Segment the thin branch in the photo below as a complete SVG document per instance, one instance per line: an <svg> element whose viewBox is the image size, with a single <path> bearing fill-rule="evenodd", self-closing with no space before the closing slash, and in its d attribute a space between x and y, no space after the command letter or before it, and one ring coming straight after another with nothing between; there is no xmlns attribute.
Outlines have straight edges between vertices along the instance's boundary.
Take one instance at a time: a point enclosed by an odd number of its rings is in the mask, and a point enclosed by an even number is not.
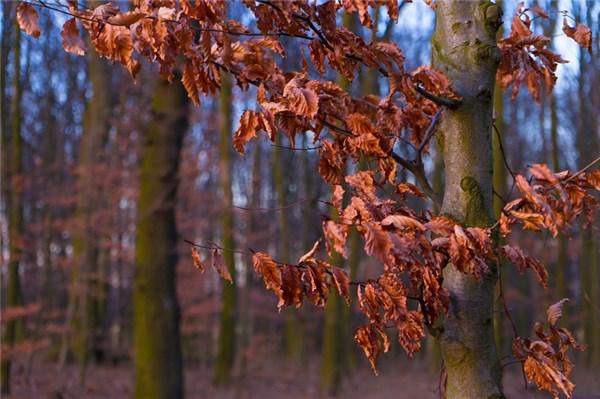
<svg viewBox="0 0 600 399"><path fill-rule="evenodd" d="M496 265L498 273L498 278L499 298L503 305L504 311L511 324L512 329L513 333L513 338L518 338L518 330L515 322L509 310L504 294L501 265L499 260L497 260ZM523 379L525 388L527 391L527 381L523 364L521 366Z"/></svg>
<svg viewBox="0 0 600 399"><path fill-rule="evenodd" d="M572 176L566 179L565 182L569 182L575 179L581 175L582 174L586 172L595 165L600 162L600 156L598 157L583 168L577 172Z"/></svg>
<svg viewBox="0 0 600 399"><path fill-rule="evenodd" d="M308 151L317 150L321 148L323 147L320 145L312 147L298 148L287 146L280 145L276 144L271 144L271 146L288 150L295 151Z"/></svg>
<svg viewBox="0 0 600 399"><path fill-rule="evenodd" d="M507 160L506 155L503 144L502 138L500 133L499 130L495 124L496 123L492 123L492 126L496 134L504 164L506 168L511 175L514 180L516 178L516 174L511 168Z"/></svg>
<svg viewBox="0 0 600 399"><path fill-rule="evenodd" d="M422 141L417 148L418 157L419 156L434 134L435 132L435 128L441 116L442 110L444 109L440 108L436 113L432 119L430 126L428 128Z"/></svg>
<svg viewBox="0 0 600 399"><path fill-rule="evenodd" d="M426 98L438 104L446 107L452 110L458 109L462 103L462 100L452 99L445 97L439 96L429 92L419 84L416 84L415 87L416 91Z"/></svg>
<svg viewBox="0 0 600 399"><path fill-rule="evenodd" d="M317 202L331 206L329 202L317 199L318 198L304 198L306 199L299 200L289 204L279 207L264 207L252 208L240 206L236 206L232 205L231 208L240 209L240 210L249 211L261 212L278 211L285 210L302 204L308 202Z"/></svg>

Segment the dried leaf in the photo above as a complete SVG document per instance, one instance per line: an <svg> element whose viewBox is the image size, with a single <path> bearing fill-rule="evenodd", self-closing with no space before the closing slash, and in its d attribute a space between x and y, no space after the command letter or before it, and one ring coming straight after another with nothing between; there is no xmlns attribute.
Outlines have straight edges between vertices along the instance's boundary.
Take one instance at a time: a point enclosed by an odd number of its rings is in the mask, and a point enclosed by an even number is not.
<svg viewBox="0 0 600 399"><path fill-rule="evenodd" d="M343 297L348 305L350 304L349 289L350 279L346 272L342 269L338 267L332 267L331 272L332 278L337 289L339 295Z"/></svg>
<svg viewBox="0 0 600 399"><path fill-rule="evenodd" d="M364 225L366 230L365 237L365 252L370 256L374 256L382 262L387 264L392 244L387 232L383 230L379 224L373 223L365 223Z"/></svg>
<svg viewBox="0 0 600 399"><path fill-rule="evenodd" d="M38 21L39 17L37 12L31 4L23 2L19 2L17 6L16 15L18 24L21 30L25 32L35 38L39 37L41 32Z"/></svg>
<svg viewBox="0 0 600 399"><path fill-rule="evenodd" d="M200 271L202 274L204 271L205 267L201 260L201 257L199 252L196 248L192 247L191 253L194 267Z"/></svg>
<svg viewBox="0 0 600 399"><path fill-rule="evenodd" d="M312 260L313 260L315 253L318 252L320 245L320 240L319 240L314 243L313 247L298 260L298 264L301 264L307 261Z"/></svg>
<svg viewBox="0 0 600 399"><path fill-rule="evenodd" d="M247 110L245 110L240 119L240 124L234 135L233 143L235 148L240 154L244 155L245 153L244 147L246 143L257 136L257 132L262 126L261 120L258 112Z"/></svg>
<svg viewBox="0 0 600 399"><path fill-rule="evenodd" d="M281 271L273 259L267 254L260 252L258 252L253 255L253 265L256 272L262 276L266 288L273 291L278 296L276 297L281 298L283 294L282 289L282 276Z"/></svg>
<svg viewBox="0 0 600 399"><path fill-rule="evenodd" d="M588 50L589 53L592 54L592 33L590 28L583 24L577 23L575 28L569 26L566 16L563 20L563 31L567 36L571 38L575 41L582 47Z"/></svg>
<svg viewBox="0 0 600 399"><path fill-rule="evenodd" d="M424 231L425 229L423 224L417 220L408 216L402 215L389 215L381 221L381 226L392 226L397 229L413 229L419 231Z"/></svg>
<svg viewBox="0 0 600 399"><path fill-rule="evenodd" d="M62 46L64 50L68 52L76 55L83 56L86 52L84 43L80 35L75 18L70 18L72 19L67 20L63 26L61 33L62 41Z"/></svg>
<svg viewBox="0 0 600 399"><path fill-rule="evenodd" d="M223 256L218 249L214 249L213 254L213 259L212 266L219 274L223 279L228 281L233 284L233 280Z"/></svg>
<svg viewBox="0 0 600 399"><path fill-rule="evenodd" d="M546 312L547 313L547 317L548 323L553 327L562 316L562 308L565 303L569 302L569 298L564 298L549 307L548 308Z"/></svg>

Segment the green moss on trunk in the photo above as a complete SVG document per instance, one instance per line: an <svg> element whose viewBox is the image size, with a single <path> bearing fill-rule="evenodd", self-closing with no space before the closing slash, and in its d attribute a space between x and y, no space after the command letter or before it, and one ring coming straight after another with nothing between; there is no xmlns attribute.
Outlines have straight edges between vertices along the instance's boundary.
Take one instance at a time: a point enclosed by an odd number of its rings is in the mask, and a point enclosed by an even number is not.
<svg viewBox="0 0 600 399"><path fill-rule="evenodd" d="M222 74L222 85L220 95L220 136L219 149L220 153L219 166L219 173L222 198L221 231L222 245L226 248L233 249L235 245L233 233L234 228L233 211L233 204L231 166L232 162L230 138L232 133L232 90L231 79L228 75ZM218 346L218 350L213 379L216 384L228 383L235 358L235 347L236 335L235 331L236 303L236 277L234 261L234 253L230 251L224 251L223 256L233 280L233 284L223 282L222 289L222 305Z"/></svg>
<svg viewBox="0 0 600 399"><path fill-rule="evenodd" d="M134 287L133 294L133 330L135 381L135 397L140 399L165 398L183 398L182 362L179 323L180 318L176 290L177 237L175 219L175 208L178 183L177 174L183 137L188 123L188 98L180 83L169 84L162 80L157 83L152 99L150 120L143 138L140 173L140 188L136 237Z"/></svg>

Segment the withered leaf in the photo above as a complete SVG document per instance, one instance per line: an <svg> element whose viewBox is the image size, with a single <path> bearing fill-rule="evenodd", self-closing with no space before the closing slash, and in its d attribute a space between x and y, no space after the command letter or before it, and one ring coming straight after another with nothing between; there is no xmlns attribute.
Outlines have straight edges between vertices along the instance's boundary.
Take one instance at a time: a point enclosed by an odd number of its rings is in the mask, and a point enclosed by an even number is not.
<svg viewBox="0 0 600 399"><path fill-rule="evenodd" d="M213 257L212 266L219 274L223 279L233 283L232 277L228 269L228 267L223 256L218 249L214 249L213 253Z"/></svg>
<svg viewBox="0 0 600 399"><path fill-rule="evenodd" d="M277 295L278 299L282 297L282 276L281 271L273 259L267 254L260 252L256 252L253 256L253 265L256 272L262 276L266 288L273 291Z"/></svg>
<svg viewBox="0 0 600 399"><path fill-rule="evenodd" d="M243 155L245 154L244 145L253 138L257 136L257 132L262 126L261 120L258 112L247 110L245 110L240 119L240 124L234 135L234 139L233 140L234 146L239 153Z"/></svg>
<svg viewBox="0 0 600 399"><path fill-rule="evenodd" d="M379 224L375 223L365 223L364 225L366 233L365 234L365 252L370 256L374 256L382 262L387 263L392 244L387 232L383 230Z"/></svg>
<svg viewBox="0 0 600 399"><path fill-rule="evenodd" d="M320 246L320 240L317 240L313 245L313 247L306 253L299 258L298 263L299 264L301 264L307 261L312 260L313 260L314 256L318 251Z"/></svg>
<svg viewBox="0 0 600 399"><path fill-rule="evenodd" d="M590 28L583 24L577 23L575 28L569 26L566 16L563 20L563 27L562 29L565 34L576 42L582 47L588 50L589 53L592 54L592 32Z"/></svg>
<svg viewBox="0 0 600 399"><path fill-rule="evenodd" d="M64 50L70 53L81 56L86 52L84 43L80 35L75 18L71 18L64 23L61 33L62 41L62 46Z"/></svg>
<svg viewBox="0 0 600 399"><path fill-rule="evenodd" d="M553 327L562 316L562 309L563 305L570 301L569 300L568 298L564 298L549 307L548 306L547 312L546 310L548 323Z"/></svg>
<svg viewBox="0 0 600 399"><path fill-rule="evenodd" d="M395 215L390 215L385 218L381 221L381 226L392 226L397 229L411 229L419 231L424 231L425 228L423 224L417 220L411 217L403 215L397 214Z"/></svg>
<svg viewBox="0 0 600 399"><path fill-rule="evenodd" d="M39 37L41 33L38 20L39 18L38 14L34 7L31 4L23 2L19 2L17 6L16 15L18 24L21 30L25 32L35 38Z"/></svg>
<svg viewBox="0 0 600 399"><path fill-rule="evenodd" d="M360 346L368 360L375 375L379 374L376 364L379 355L383 348L386 353L389 348L389 339L382 329L372 324L369 324L364 326L359 327L356 332L354 338L358 345Z"/></svg>
<svg viewBox="0 0 600 399"><path fill-rule="evenodd" d="M331 275L338 292L338 294L344 298L347 304L350 304L349 289L350 279L346 272L342 269L338 267L331 267Z"/></svg>
<svg viewBox="0 0 600 399"><path fill-rule="evenodd" d="M547 282L548 272L541 262L533 258L526 256L520 248L508 245L504 245L500 247L500 251L503 255L507 259L516 266L520 272L523 272L527 267L533 270L541 284L545 287L547 286Z"/></svg>
<svg viewBox="0 0 600 399"><path fill-rule="evenodd" d="M284 265L281 269L282 282L281 287L281 294L277 305L279 312L284 305L291 306L300 307L302 304L303 290L302 286L301 273L296 266L290 265Z"/></svg>
<svg viewBox="0 0 600 399"><path fill-rule="evenodd" d="M196 248L192 247L191 253L194 267L200 271L201 273L204 272L205 267L202 261L201 262L201 257L199 252Z"/></svg>

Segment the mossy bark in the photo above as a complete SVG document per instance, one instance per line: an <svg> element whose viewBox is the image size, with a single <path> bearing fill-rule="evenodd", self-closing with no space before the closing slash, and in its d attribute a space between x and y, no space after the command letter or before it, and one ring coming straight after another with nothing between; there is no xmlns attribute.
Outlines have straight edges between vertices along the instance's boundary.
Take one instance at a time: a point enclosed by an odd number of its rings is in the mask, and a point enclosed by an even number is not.
<svg viewBox="0 0 600 399"><path fill-rule="evenodd" d="M6 307L14 307L22 305L22 295L19 271L22 252L23 228L23 205L22 201L23 175L23 138L21 132L22 109L21 105L22 93L20 61L21 57L21 32L15 20L14 27L14 38L13 57L14 61L13 92L11 115L11 134L9 168L8 175L10 179L10 189L8 201L9 257L6 289L5 293L6 297L5 301ZM18 337L19 326L23 321L14 319L7 322L3 327L2 345L10 348L14 345ZM0 378L1 392L7 394L10 390L10 374L11 364L10 360L2 359L1 364Z"/></svg>
<svg viewBox="0 0 600 399"><path fill-rule="evenodd" d="M598 222L581 230L580 234L581 249L579 259L579 266L581 282L582 314L582 324L584 335L584 341L587 346L584 356L587 366L600 366L600 314L598 310L600 306L600 276L599 269L600 257L596 234ZM596 158L600 138L591 132L598 132L598 116L590 105L589 98L592 98L588 81L589 68L594 66L594 61L588 59L587 52L581 47L579 58L578 97L580 114L577 128L576 147L578 154L578 165L580 169Z"/></svg>
<svg viewBox="0 0 600 399"><path fill-rule="evenodd" d="M150 118L142 142L140 177L136 238L133 301L133 334L135 378L135 397L141 399L183 398L182 357L180 339L180 312L176 292L177 237L175 211L180 155L184 134L188 125L188 99L184 89L179 83L170 84L161 79L154 90L150 108Z"/></svg>
<svg viewBox="0 0 600 399"><path fill-rule="evenodd" d="M492 215L492 104L496 68L499 56L496 44L496 32L501 22L501 11L497 5L488 1L458 2L450 0L438 0L436 4L436 29L432 39L434 65L448 76L454 88L462 98L462 104L456 111L445 110L439 130L444 133L445 190L442 211L472 226L488 226ZM453 265L448 265L444 271L444 287L449 291L450 299L449 311L444 320L441 341L442 354L447 372L446 394L448 398L502 398L500 365L496 350L493 327L493 294L497 277L494 265L490 265L490 272L479 281L461 272Z"/></svg>
<svg viewBox="0 0 600 399"><path fill-rule="evenodd" d="M219 174L222 198L221 229L222 244L225 248L234 249L234 234L232 179L232 155L231 151L232 117L232 89L231 78L223 73L219 107L220 113ZM236 277L234 259L234 253L230 251L224 251L223 256L233 280L233 284L223 281L222 288L222 305L217 356L213 378L214 383L223 384L228 382L235 359L236 323Z"/></svg>

